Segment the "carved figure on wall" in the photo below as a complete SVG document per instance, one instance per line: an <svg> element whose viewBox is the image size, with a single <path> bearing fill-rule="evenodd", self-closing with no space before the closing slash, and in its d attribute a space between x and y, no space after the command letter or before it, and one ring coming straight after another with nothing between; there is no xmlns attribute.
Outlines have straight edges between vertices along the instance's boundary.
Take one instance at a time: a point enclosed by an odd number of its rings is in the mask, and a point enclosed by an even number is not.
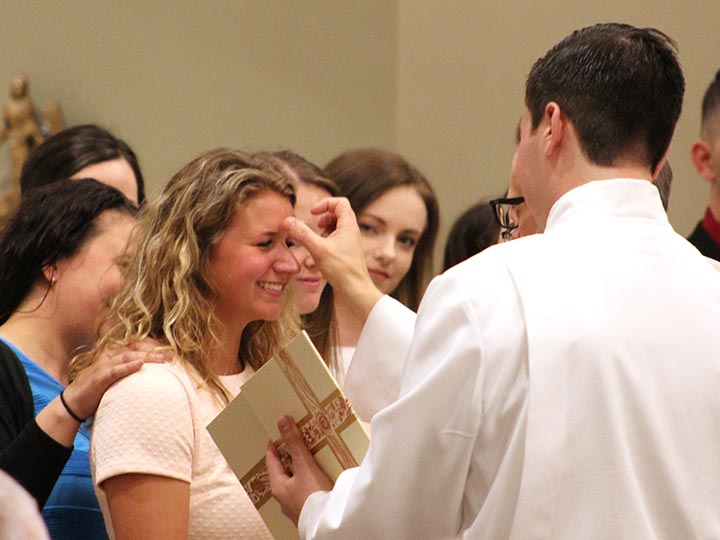
<svg viewBox="0 0 720 540"><path fill-rule="evenodd" d="M26 75L18 74L12 77L10 88L10 94L4 105L3 114L3 122L0 126L0 145L6 140L9 141L11 164L11 173L6 189L0 198L0 217L7 215L16 205L20 197L19 180L23 164L32 150L46 138L64 127L63 115L59 104L53 104L44 110L44 118L39 117L29 96L29 83Z"/></svg>

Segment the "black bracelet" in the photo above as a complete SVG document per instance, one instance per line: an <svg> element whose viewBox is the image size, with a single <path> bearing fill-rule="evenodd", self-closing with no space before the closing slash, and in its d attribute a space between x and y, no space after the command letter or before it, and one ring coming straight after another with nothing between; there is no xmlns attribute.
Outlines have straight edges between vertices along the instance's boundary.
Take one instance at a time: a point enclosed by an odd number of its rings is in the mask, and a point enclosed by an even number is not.
<svg viewBox="0 0 720 540"><path fill-rule="evenodd" d="M69 415L75 420L80 423L82 423L87 419L83 419L76 415L68 405L65 400L64 395L64 389L60 394L60 398L63 405Z"/></svg>

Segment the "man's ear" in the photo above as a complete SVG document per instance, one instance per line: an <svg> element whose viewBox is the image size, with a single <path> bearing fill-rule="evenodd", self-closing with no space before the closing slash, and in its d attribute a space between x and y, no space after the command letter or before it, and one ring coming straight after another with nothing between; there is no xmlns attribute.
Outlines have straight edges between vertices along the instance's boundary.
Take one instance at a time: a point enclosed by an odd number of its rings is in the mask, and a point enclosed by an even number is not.
<svg viewBox="0 0 720 540"><path fill-rule="evenodd" d="M710 145L707 141L701 140L697 140L692 145L690 151L691 158L695 167L704 180L712 183L715 179L715 174L711 162L711 156L712 154Z"/></svg>
<svg viewBox="0 0 720 540"><path fill-rule="evenodd" d="M555 102L549 102L545 107L545 115L548 120L543 132L546 156L551 156L558 148L566 135L567 125L567 119L560 108L559 104Z"/></svg>

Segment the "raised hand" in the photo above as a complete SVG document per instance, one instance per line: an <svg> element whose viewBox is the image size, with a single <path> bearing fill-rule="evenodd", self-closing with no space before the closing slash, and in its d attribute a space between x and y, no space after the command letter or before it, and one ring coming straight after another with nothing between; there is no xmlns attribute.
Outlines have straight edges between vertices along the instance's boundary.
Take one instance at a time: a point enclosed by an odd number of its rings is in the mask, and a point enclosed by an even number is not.
<svg viewBox="0 0 720 540"><path fill-rule="evenodd" d="M140 369L145 362L156 363L172 360L172 352L168 349L160 348L158 343L151 340L146 340L134 344L129 348L114 352L103 353L86 369L82 370L74 381L68 385L64 392L64 397L68 405L75 414L82 418L87 418L93 415L98 406L103 395L109 386L118 380Z"/></svg>
<svg viewBox="0 0 720 540"><path fill-rule="evenodd" d="M338 299L349 306L364 321L376 302L382 297L382 293L376 288L367 270L360 232L355 215L347 198L334 197L322 200L311 210L313 214L321 215L319 224L325 231L323 236L318 235L303 222L291 217L286 220L285 226L291 239L303 245L311 254L317 266L334 289Z"/></svg>

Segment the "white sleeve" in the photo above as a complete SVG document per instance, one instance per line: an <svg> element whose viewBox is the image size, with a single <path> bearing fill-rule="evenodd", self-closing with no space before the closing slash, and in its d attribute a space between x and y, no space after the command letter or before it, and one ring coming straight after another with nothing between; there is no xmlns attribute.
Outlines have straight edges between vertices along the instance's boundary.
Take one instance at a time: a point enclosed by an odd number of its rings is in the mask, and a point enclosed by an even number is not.
<svg viewBox="0 0 720 540"><path fill-rule="evenodd" d="M99 485L106 479L123 474L136 473L159 475L190 482L192 475L192 456L194 447L192 413L186 390L175 374L162 364L145 364L139 371L117 382L105 394L98 409L93 426L91 458L95 486Z"/></svg>
<svg viewBox="0 0 720 540"><path fill-rule="evenodd" d="M414 312L392 297L385 295L375 305L368 316L344 380L343 390L362 420L368 421L380 410L386 407L397 399L406 357L411 343L416 316Z"/></svg>
<svg viewBox="0 0 720 540"><path fill-rule="evenodd" d="M477 436L481 415L478 394L482 377L482 352L477 323L460 287L440 275L430 286L421 305L403 382L402 397L373 417L370 449L360 467L342 472L331 492L315 494L306 501L301 514L300 538L323 540L393 538L399 539L450 538L456 535L462 523L463 498L470 460Z"/></svg>

